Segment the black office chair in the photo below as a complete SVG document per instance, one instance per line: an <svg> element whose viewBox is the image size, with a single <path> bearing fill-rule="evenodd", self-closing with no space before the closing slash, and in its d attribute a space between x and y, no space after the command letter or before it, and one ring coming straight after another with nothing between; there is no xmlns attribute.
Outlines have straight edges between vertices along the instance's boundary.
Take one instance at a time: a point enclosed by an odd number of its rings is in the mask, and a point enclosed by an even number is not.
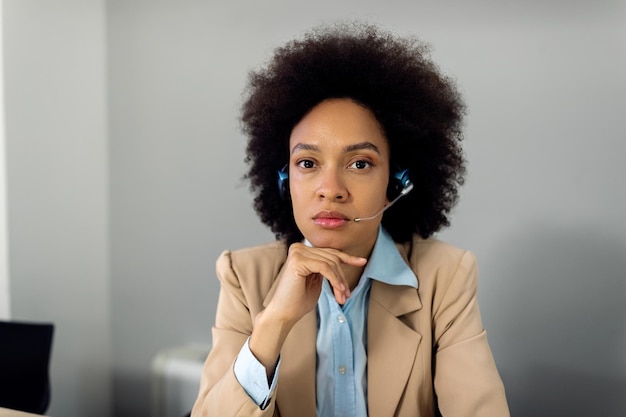
<svg viewBox="0 0 626 417"><path fill-rule="evenodd" d="M49 367L52 345L54 325L49 323L31 323L11 321L0 321L0 407L13 409L38 414L44 414L48 407L50 399Z"/></svg>

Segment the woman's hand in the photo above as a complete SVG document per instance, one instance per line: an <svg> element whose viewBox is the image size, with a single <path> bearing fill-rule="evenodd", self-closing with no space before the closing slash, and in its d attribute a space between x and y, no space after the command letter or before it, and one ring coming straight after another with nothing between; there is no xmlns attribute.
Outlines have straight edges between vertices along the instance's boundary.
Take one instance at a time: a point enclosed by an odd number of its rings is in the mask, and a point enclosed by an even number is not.
<svg viewBox="0 0 626 417"><path fill-rule="evenodd" d="M349 255L336 249L322 248L312 248L300 243L295 243L290 246L288 256L280 276L278 286L272 299L266 309L257 315L250 341L250 349L260 362L269 370L274 368L282 345L290 330L299 320L316 306L321 291L323 279L327 279L333 288L334 296L338 303L344 304L350 295L349 286L343 270L345 265L360 267L366 265L367 259Z"/></svg>
<svg viewBox="0 0 626 417"><path fill-rule="evenodd" d="M338 250L325 248L313 248L300 243L296 243L290 246L288 256L280 277L278 287L267 309L267 314L271 314L278 320L284 323L295 323L316 306L321 290L323 278L327 279L332 286L335 298L339 304L344 304L350 295L349 285L345 277L343 266L348 265L358 267L365 265L366 259L349 255Z"/></svg>

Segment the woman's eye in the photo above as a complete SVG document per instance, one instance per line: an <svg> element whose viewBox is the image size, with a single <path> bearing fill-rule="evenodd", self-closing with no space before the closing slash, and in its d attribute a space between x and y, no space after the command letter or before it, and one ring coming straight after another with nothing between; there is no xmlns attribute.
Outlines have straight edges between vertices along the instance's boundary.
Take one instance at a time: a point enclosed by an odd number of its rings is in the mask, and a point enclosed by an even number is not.
<svg viewBox="0 0 626 417"><path fill-rule="evenodd" d="M350 165L352 168L356 168L358 170L366 169L372 165L371 163L365 160L360 160L356 161Z"/></svg>
<svg viewBox="0 0 626 417"><path fill-rule="evenodd" d="M309 160L302 160L297 163L297 164L299 167L309 169L314 167L315 165L313 161Z"/></svg>

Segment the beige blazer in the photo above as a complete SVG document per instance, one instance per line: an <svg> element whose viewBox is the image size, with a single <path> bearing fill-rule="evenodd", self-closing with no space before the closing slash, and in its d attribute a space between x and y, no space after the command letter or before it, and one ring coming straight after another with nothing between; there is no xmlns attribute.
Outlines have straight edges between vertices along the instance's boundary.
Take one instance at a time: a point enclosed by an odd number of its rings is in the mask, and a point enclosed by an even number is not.
<svg viewBox="0 0 626 417"><path fill-rule="evenodd" d="M436 416L438 412L445 417L505 417L509 415L504 389L493 359L481 321L476 295L477 287L477 267L473 254L437 240L415 237L412 242L397 246L400 253L418 277L419 288L389 285L376 281L372 282L368 314L368 408L370 417L415 417ZM268 304L276 287L278 275L287 255L286 246L278 241L264 246L222 253L217 262L217 272L221 285L215 324L212 330L213 346L204 366L199 395L192 412L193 417L207 416L216 417L245 416L315 417L316 406L315 389L317 321L315 311L308 314L297 323L286 340L281 353L282 359L276 393L265 410L261 410L249 397L238 382L233 371L234 360L251 332L255 315Z"/></svg>

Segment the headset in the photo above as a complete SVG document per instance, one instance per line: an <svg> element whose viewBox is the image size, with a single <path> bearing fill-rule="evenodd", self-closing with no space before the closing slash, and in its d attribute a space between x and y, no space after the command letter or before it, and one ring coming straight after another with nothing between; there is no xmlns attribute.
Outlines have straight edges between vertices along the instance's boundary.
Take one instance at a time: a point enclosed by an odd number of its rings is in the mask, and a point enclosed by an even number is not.
<svg viewBox="0 0 626 417"><path fill-rule="evenodd" d="M281 200L286 201L290 199L289 185L288 176L289 178L288 169L288 165L284 165L281 169L277 171L278 177L278 189Z"/></svg>
<svg viewBox="0 0 626 417"><path fill-rule="evenodd" d="M412 190L413 184L410 178L410 173L409 169L399 169L393 173L390 179L387 191L387 196L390 201L396 200L401 196L405 195ZM289 190L289 180L288 167L286 164L284 167L277 171L278 177L278 190L281 199L286 201L290 199Z"/></svg>

